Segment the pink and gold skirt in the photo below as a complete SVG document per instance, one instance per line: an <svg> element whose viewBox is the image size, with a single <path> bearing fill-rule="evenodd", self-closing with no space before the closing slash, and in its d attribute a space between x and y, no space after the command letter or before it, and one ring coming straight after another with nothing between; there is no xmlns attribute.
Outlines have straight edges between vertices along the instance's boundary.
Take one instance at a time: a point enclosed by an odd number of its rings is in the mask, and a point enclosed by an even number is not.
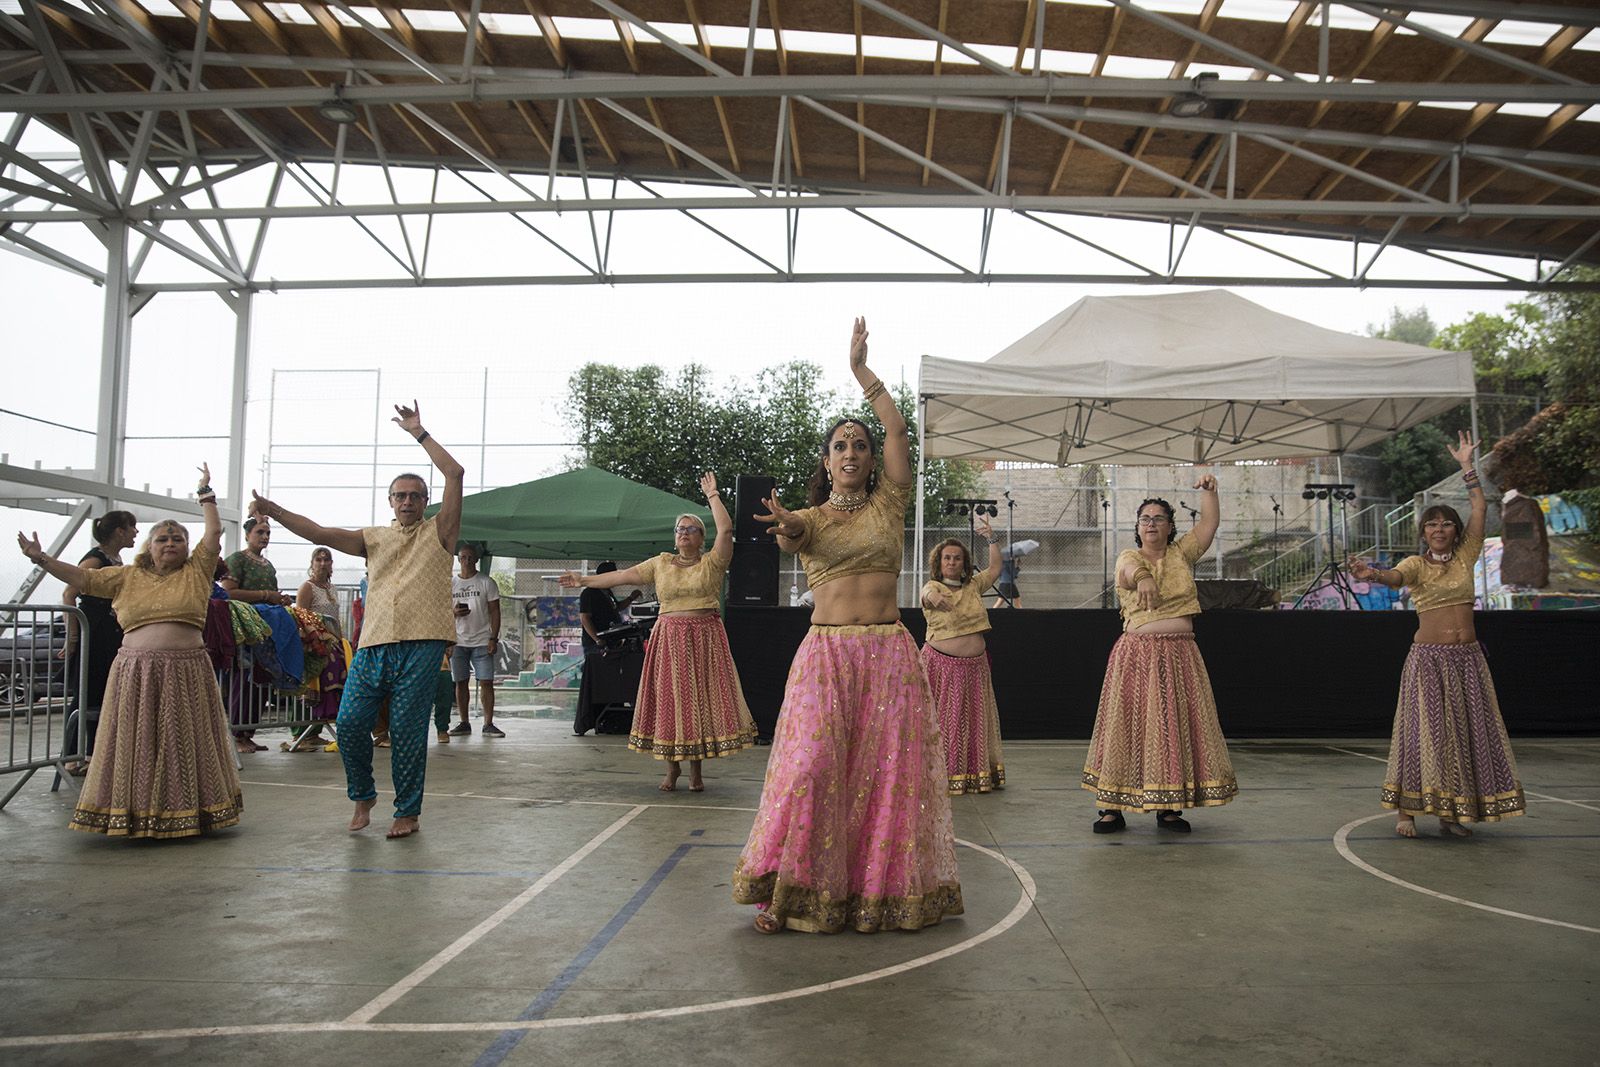
<svg viewBox="0 0 1600 1067"><path fill-rule="evenodd" d="M1454 645L1413 644L1403 670L1381 805L1408 815L1429 814L1450 821L1494 821L1524 814L1525 799L1491 676L1480 643Z"/></svg>
<svg viewBox="0 0 1600 1067"><path fill-rule="evenodd" d="M205 648L169 650L135 649L123 646L113 664L103 705L95 752L69 827L76 830L133 838L171 838L191 836L237 824L244 804L234 761L234 747L215 674Z"/></svg>
<svg viewBox="0 0 1600 1067"><path fill-rule="evenodd" d="M1192 633L1123 634L1110 655L1081 785L1095 794L1099 808L1146 812L1224 805L1238 794L1237 783L1220 726L1209 678Z"/></svg>
<svg viewBox="0 0 1600 1067"><path fill-rule="evenodd" d="M789 928L816 932L916 930L962 912L943 748L937 718L915 643L900 623L858 626L812 626L793 661L770 755L759 811L734 875L733 894L736 902L763 905Z"/></svg>
<svg viewBox="0 0 1600 1067"><path fill-rule="evenodd" d="M957 657L947 655L925 644L921 653L939 718L945 754L949 794L984 793L1003 788L1005 780L998 715L988 655Z"/></svg>
<svg viewBox="0 0 1600 1067"><path fill-rule="evenodd" d="M755 744L756 730L744 696L719 615L674 613L662 616L652 630L643 665L639 693L628 748L665 760L703 760L729 755Z"/></svg>

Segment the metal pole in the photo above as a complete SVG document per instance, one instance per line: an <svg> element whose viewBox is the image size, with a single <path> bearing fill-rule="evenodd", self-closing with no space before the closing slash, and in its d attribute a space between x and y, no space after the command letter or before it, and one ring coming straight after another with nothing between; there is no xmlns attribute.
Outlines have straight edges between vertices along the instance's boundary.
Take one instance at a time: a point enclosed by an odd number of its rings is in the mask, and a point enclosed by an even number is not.
<svg viewBox="0 0 1600 1067"><path fill-rule="evenodd" d="M1486 562L1480 553L1480 577L1479 582L1481 599L1483 610L1490 610L1489 594L1487 576L1488 571ZM1470 415L1472 439L1475 443L1479 442L1479 428L1478 405L1476 392L1470 402ZM1488 500L1485 492L1485 531L1487 531L1487 512Z"/></svg>
<svg viewBox="0 0 1600 1067"><path fill-rule="evenodd" d="M925 518L924 497L926 477L926 439L927 399L918 392L918 456L916 490L914 546L912 571L914 580L913 590L920 590L924 581L922 573L922 559L924 548L924 530Z"/></svg>
<svg viewBox="0 0 1600 1067"><path fill-rule="evenodd" d="M225 528L225 553L236 551L240 548L240 528L249 495L245 485L245 439L253 302L253 292L244 291L224 299L235 314L234 355L231 396L228 473L228 487L233 506L239 510L240 522L229 522Z"/></svg>
<svg viewBox="0 0 1600 1067"><path fill-rule="evenodd" d="M377 525L376 496L378 482L379 452L379 432L382 417L381 404L381 367L375 370L374 416L371 473L372 487L369 493L370 525Z"/></svg>
<svg viewBox="0 0 1600 1067"><path fill-rule="evenodd" d="M122 484L126 443L126 414L131 324L131 312L128 269L128 224L114 218L105 224L104 240L107 250L103 311L100 385L96 433L96 475L101 482L114 486ZM108 511L114 502L107 496L103 504Z"/></svg>
<svg viewBox="0 0 1600 1067"><path fill-rule="evenodd" d="M489 369L486 365L483 371L483 383L482 406L480 433L480 474L478 488L480 493L485 490L486 451L487 433L487 412Z"/></svg>

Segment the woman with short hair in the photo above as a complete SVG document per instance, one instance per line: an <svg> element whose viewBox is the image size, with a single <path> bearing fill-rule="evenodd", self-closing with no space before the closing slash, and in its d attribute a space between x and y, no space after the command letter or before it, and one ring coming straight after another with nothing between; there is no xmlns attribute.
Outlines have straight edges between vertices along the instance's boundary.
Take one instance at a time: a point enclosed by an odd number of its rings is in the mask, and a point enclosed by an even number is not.
<svg viewBox="0 0 1600 1067"><path fill-rule="evenodd" d="M1440 503L1425 510L1419 520L1420 553L1404 558L1392 569L1377 568L1363 559L1350 560L1351 576L1360 581L1375 581L1392 588L1408 587L1417 612L1418 628L1403 668L1381 805L1397 812L1396 834L1415 838L1415 815L1428 814L1438 817L1441 837L1468 836L1472 832L1462 822L1495 821L1524 814L1525 798L1487 662L1475 634L1473 568L1482 548L1487 503L1471 459L1475 444L1464 430L1449 453L1460 465L1469 495L1470 519L1464 524L1454 508Z"/></svg>
<svg viewBox="0 0 1600 1067"><path fill-rule="evenodd" d="M619 585L655 585L660 611L647 645L628 748L667 762L667 772L658 789L673 792L685 759L690 764L690 791L703 792L702 761L729 755L754 745L756 734L719 612L722 585L732 556L733 523L721 498L714 473L706 472L699 482L718 527L714 546L706 551L704 521L694 514L679 515L674 522L675 553L664 552L627 570L582 576L570 571L560 577L561 586L606 589Z"/></svg>

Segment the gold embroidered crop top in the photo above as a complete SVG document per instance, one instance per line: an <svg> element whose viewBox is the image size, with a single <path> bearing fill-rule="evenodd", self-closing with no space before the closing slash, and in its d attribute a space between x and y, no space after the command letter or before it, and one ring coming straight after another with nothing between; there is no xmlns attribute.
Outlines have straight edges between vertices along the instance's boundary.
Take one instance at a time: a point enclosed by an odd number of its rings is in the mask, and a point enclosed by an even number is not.
<svg viewBox="0 0 1600 1067"><path fill-rule="evenodd" d="M677 564L675 553L664 552L639 564L635 568L643 584L654 584L659 602L659 612L663 614L693 610L718 608L724 578L731 560L711 552L705 553L692 565Z"/></svg>
<svg viewBox="0 0 1600 1067"><path fill-rule="evenodd" d="M1144 562L1150 567L1158 587L1159 601L1153 609L1139 610L1137 591L1117 586L1125 632L1153 622L1200 614L1197 591L1192 574L1192 566L1204 553L1193 533L1186 533L1173 544L1169 544L1164 557L1151 565L1136 549L1123 550L1116 559L1116 573L1120 574L1126 564Z"/></svg>
<svg viewBox="0 0 1600 1067"><path fill-rule="evenodd" d="M165 575L159 575L152 569L136 565L104 567L85 571L79 592L112 600L119 624L125 633L155 622L176 622L200 628L204 627L219 551L203 543L196 546L182 567Z"/></svg>
<svg viewBox="0 0 1600 1067"><path fill-rule="evenodd" d="M913 486L899 484L881 476L865 507L849 515L840 516L819 506L802 509L791 513L805 525L804 533L796 540L794 549L799 555L811 589L845 576L868 573L899 574L901 569L905 526L905 507Z"/></svg>
<svg viewBox="0 0 1600 1067"><path fill-rule="evenodd" d="M926 583L922 594L925 599L931 590L942 590L951 603L949 609L925 609L926 629L926 641L944 640L991 630L987 611L982 602L982 593L988 585L983 571L971 576L959 589L954 590L937 580Z"/></svg>
<svg viewBox="0 0 1600 1067"><path fill-rule="evenodd" d="M1393 569L1402 576L1405 587L1409 587L1414 606L1419 613L1440 608L1465 604L1472 605L1475 600L1473 565L1482 551L1482 536L1465 536L1449 562L1442 565L1430 564L1421 556L1413 555L1401 560Z"/></svg>

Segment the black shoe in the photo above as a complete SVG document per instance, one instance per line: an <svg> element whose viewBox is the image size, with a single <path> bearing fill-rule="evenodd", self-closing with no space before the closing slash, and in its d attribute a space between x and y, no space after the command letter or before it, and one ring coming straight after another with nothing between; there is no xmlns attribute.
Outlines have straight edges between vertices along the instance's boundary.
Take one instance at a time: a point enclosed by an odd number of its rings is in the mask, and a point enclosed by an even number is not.
<svg viewBox="0 0 1600 1067"><path fill-rule="evenodd" d="M1093 832L1097 834L1107 834L1121 831L1126 828L1126 820L1120 811L1115 809L1099 810L1098 816L1113 816L1112 821L1103 821L1099 818L1092 824Z"/></svg>
<svg viewBox="0 0 1600 1067"><path fill-rule="evenodd" d="M1158 828L1186 834L1191 832L1191 826L1177 811L1161 811L1156 813L1156 821Z"/></svg>
<svg viewBox="0 0 1600 1067"><path fill-rule="evenodd" d="M506 737L505 733L499 728L493 724L489 723L484 725L479 732L483 735L490 737Z"/></svg>
<svg viewBox="0 0 1600 1067"><path fill-rule="evenodd" d="M449 730L449 734L458 736L463 735L470 735L472 731L469 723L465 721L459 722Z"/></svg>

